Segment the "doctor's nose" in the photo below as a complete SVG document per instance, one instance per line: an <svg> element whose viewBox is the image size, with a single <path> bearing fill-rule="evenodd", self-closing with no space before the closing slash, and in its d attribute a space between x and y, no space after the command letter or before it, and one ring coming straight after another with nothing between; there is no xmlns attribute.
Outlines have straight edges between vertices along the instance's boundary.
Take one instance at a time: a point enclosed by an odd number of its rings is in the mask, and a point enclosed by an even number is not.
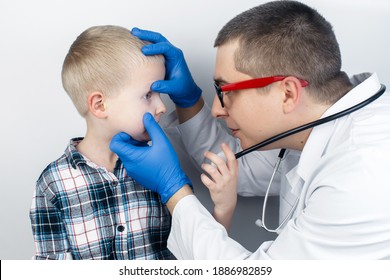
<svg viewBox="0 0 390 280"><path fill-rule="evenodd" d="M221 106L221 103L217 95L215 95L213 103L211 110L213 117L218 118L223 118L228 116L226 109Z"/></svg>

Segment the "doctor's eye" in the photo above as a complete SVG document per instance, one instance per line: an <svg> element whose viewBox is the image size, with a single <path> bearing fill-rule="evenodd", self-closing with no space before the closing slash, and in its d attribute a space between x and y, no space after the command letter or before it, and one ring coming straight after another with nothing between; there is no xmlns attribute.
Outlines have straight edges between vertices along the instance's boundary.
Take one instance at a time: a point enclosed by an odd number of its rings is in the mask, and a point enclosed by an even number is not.
<svg viewBox="0 0 390 280"><path fill-rule="evenodd" d="M222 93L226 95L226 96L231 95L229 94L233 91L226 91Z"/></svg>
<svg viewBox="0 0 390 280"><path fill-rule="evenodd" d="M150 90L146 95L145 94L143 98L146 100L150 99L152 97L152 93Z"/></svg>

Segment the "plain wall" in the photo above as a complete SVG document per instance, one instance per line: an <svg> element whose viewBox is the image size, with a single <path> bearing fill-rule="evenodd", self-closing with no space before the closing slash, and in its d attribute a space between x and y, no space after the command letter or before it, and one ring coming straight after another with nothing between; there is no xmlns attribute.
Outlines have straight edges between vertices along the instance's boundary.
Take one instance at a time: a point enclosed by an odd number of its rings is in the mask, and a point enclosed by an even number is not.
<svg viewBox="0 0 390 280"><path fill-rule="evenodd" d="M72 42L82 31L91 26L108 24L125 26L130 29L135 26L161 32L174 44L183 50L195 80L203 90L206 101L210 103L214 95L212 83L215 50L213 44L216 34L225 23L239 13L266 1L242 0L238 1L220 0L152 0L146 1L116 0L112 1L82 0L51 1L47 0L22 1L18 0L9 1L0 0L0 81L1 109L0 176L1 180L0 209L0 259L30 259L34 251L34 247L28 214L35 182L43 169L62 154L70 138L84 135L85 127L84 120L79 116L61 85L60 73L63 60ZM383 84L390 85L389 54L390 44L388 33L390 25L390 5L388 0L360 0L350 1L330 0L302 1L319 10L333 25L340 44L343 60L343 70L350 74L365 72L377 72ZM261 214L262 198L240 198L231 235L249 249L254 251L263 241L275 237L254 226L254 222ZM196 186L197 196L210 208L209 194L201 187L197 172L184 155L180 154L183 165ZM270 219L277 216L277 203L269 206ZM169 100L165 98L170 109L174 108ZM271 198L271 202L277 202L276 198Z"/></svg>

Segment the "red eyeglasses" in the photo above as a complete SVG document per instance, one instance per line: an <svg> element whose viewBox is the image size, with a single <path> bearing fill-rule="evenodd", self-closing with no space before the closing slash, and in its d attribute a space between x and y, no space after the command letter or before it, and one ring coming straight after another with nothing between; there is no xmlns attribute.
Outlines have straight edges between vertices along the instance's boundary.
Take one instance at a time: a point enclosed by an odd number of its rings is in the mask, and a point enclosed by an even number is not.
<svg viewBox="0 0 390 280"><path fill-rule="evenodd" d="M271 77L258 78L227 84L220 86L217 81L214 84L216 91L218 97L221 103L221 106L224 107L223 96L223 92L226 92L236 90L248 89L255 88L259 88L267 86L274 82L281 81L287 77L288 76L269 76ZM300 82L302 87L306 87L310 84L306 81L298 78Z"/></svg>

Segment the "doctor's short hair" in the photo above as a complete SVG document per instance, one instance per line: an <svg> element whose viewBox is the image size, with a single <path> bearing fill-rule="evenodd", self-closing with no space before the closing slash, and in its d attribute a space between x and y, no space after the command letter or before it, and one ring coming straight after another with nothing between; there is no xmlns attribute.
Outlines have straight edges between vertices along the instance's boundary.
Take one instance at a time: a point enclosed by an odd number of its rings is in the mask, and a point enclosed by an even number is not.
<svg viewBox="0 0 390 280"><path fill-rule="evenodd" d="M220 31L215 41L214 48L238 40L239 44L234 56L235 67L239 71L254 77L263 77L277 75L292 75L303 79L309 82L308 88L317 102L328 104L334 103L350 90L350 83L347 75L341 71L341 56L339 46L330 23L314 9L296 1L273 1L250 9L238 15L227 23Z"/></svg>
<svg viewBox="0 0 390 280"><path fill-rule="evenodd" d="M90 27L78 36L71 46L64 60L62 70L62 84L81 116L85 117L88 111L87 99L89 94L95 91L101 92L107 97L113 97L118 93L120 89L129 84L132 74L137 68L150 61L164 61L162 56L144 56L140 49L147 43L142 41L130 33L128 29L118 26L107 25Z"/></svg>

